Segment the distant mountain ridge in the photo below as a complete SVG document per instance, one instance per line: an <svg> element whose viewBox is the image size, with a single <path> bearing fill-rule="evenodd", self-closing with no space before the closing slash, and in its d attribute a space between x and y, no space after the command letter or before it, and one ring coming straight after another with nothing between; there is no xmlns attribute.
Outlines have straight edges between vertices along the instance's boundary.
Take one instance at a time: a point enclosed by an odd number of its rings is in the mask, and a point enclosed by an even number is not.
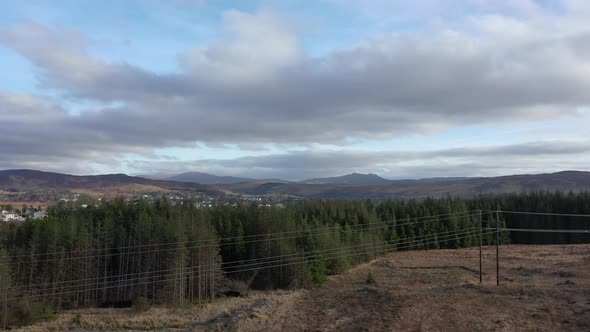
<svg viewBox="0 0 590 332"><path fill-rule="evenodd" d="M386 183L390 181L379 176L371 173L367 174L355 173L335 177L317 178L300 181L300 183L309 184L371 184Z"/></svg>
<svg viewBox="0 0 590 332"><path fill-rule="evenodd" d="M209 188L195 183L180 182L160 180L153 180L140 177L129 176L124 174L91 175L85 176L81 176L24 169L17 170L6 170L0 171L0 190L11 191L61 190L84 189L97 189L118 187L127 185L146 186L150 186L164 189L185 190L204 190L208 192Z"/></svg>
<svg viewBox="0 0 590 332"><path fill-rule="evenodd" d="M414 180L386 180L368 184L334 183L307 183L303 182L291 183L268 183L264 184L248 183L223 186L225 189L239 193L260 195L265 194L289 194L308 198L329 199L400 199L453 196L468 197L483 194L497 194L517 192L548 191L590 191L590 172L578 171L564 171L555 173L515 175L495 177L458 178L438 178Z"/></svg>
<svg viewBox="0 0 590 332"><path fill-rule="evenodd" d="M252 182L256 181L255 179L238 177L228 176L218 176L211 174L207 173L195 172L187 172L163 178L163 180L174 181L187 182L191 182L203 184L228 184L246 182Z"/></svg>
<svg viewBox="0 0 590 332"><path fill-rule="evenodd" d="M219 184L230 184L258 182L267 183L286 183L297 182L307 184L370 184L385 183L391 181L374 174L370 174L353 173L341 176L320 178L315 178L299 181L289 181L281 179L257 179L244 177L224 176L219 176L208 173L198 172L185 172L180 174L170 175L145 175L141 177L147 178L170 181L191 182L210 185Z"/></svg>
<svg viewBox="0 0 590 332"><path fill-rule="evenodd" d="M232 183L201 184L188 181L184 182L165 180L155 180L119 174L79 176L30 170L0 170L0 191L11 191L15 192L45 190L61 191L66 190L88 189L104 193L115 193L142 190L190 190L217 194L276 195L284 195L305 198L330 199L399 199L452 196L467 197L483 194L496 194L518 192L547 191L590 191L590 172L580 171L564 171L555 173L514 175L495 177L457 178L438 178L414 180L388 180L373 174L361 174L355 173L339 177L312 179L300 182L291 182L279 180L260 180L232 177L207 177L218 183L219 178Z"/></svg>

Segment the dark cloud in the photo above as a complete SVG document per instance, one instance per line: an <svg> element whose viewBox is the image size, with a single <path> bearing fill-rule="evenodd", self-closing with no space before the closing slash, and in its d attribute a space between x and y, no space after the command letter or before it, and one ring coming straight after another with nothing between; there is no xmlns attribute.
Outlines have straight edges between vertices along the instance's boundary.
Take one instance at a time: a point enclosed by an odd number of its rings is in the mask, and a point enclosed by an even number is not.
<svg viewBox="0 0 590 332"><path fill-rule="evenodd" d="M507 174L569 169L587 169L590 162L590 141L547 141L480 148L461 148L427 151L356 151L350 150L336 151L332 150L292 151L286 153L258 156L252 156L230 159L206 159L190 161L132 162L128 164L130 168L140 170L151 169L156 172L181 172L190 170L229 175L238 175L262 178L274 177L293 180L299 180L307 178L330 176L355 172L375 172L392 179L440 176L471 176L486 175L491 176Z"/></svg>

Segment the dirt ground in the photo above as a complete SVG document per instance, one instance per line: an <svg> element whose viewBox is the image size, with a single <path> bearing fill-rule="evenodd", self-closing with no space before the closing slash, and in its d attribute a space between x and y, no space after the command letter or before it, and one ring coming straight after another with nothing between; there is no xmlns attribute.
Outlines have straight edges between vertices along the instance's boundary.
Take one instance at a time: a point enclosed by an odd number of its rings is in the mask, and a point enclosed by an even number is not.
<svg viewBox="0 0 590 332"><path fill-rule="evenodd" d="M444 250L397 252L356 267L345 274L333 277L323 286L309 290L266 292L255 292L246 298L223 299L205 307L166 312L156 308L137 316L121 310L107 315L99 310L82 312L82 327L89 329L113 330L130 329L142 330L146 328L145 319L153 319L149 329L161 331L409 331L590 331L590 245L570 245L534 246L509 245L501 247L500 287L496 287L495 247L484 247L484 283L479 285L479 249ZM27 330L58 328L59 321L68 322L67 314L51 325L38 325ZM375 280L372 284L366 283L369 271ZM157 317L169 319L168 323L160 321ZM93 321L104 322L97 326Z"/></svg>

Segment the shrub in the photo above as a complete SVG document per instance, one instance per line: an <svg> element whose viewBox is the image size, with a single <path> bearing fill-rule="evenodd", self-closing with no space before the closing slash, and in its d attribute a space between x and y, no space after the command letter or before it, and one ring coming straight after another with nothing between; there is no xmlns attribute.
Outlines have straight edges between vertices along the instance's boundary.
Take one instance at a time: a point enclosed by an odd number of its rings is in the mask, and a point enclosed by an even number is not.
<svg viewBox="0 0 590 332"><path fill-rule="evenodd" d="M367 278L366 283L369 284L375 284L376 281L375 280L371 272L369 272Z"/></svg>
<svg viewBox="0 0 590 332"><path fill-rule="evenodd" d="M39 319L44 320L53 320L57 318L57 316L54 310L51 305L47 304L40 304L38 310L38 315Z"/></svg>
<svg viewBox="0 0 590 332"><path fill-rule="evenodd" d="M81 323L81 314L79 313L77 313L71 318L70 323L71 325L75 327L80 327Z"/></svg>

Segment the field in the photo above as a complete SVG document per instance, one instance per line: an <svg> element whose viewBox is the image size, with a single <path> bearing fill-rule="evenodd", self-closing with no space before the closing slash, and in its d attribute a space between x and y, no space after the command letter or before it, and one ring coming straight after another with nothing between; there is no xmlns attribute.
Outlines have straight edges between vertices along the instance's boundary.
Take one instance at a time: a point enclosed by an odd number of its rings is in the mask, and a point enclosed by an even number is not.
<svg viewBox="0 0 590 332"><path fill-rule="evenodd" d="M277 330L300 331L379 331L384 330L409 331L590 331L590 245L557 245L533 246L510 245L501 247L501 287L495 285L495 247L484 247L484 282L480 286L478 271L479 261L478 248L405 252L397 252L356 267L345 274L331 277L323 286L308 290L261 292L252 292L246 297L221 299L201 307L179 308L152 308L140 314L129 309L85 309L63 313L56 320L29 327L24 330L32 331L72 329L78 331L89 329L116 330L123 329L173 331L228 330L242 331ZM373 284L367 282L369 272L374 280Z"/></svg>
<svg viewBox="0 0 590 332"><path fill-rule="evenodd" d="M46 209L49 205L49 203L47 202L35 201L0 201L0 205L10 205L15 208L21 209L23 206L34 207L34 208L41 207L42 209Z"/></svg>

